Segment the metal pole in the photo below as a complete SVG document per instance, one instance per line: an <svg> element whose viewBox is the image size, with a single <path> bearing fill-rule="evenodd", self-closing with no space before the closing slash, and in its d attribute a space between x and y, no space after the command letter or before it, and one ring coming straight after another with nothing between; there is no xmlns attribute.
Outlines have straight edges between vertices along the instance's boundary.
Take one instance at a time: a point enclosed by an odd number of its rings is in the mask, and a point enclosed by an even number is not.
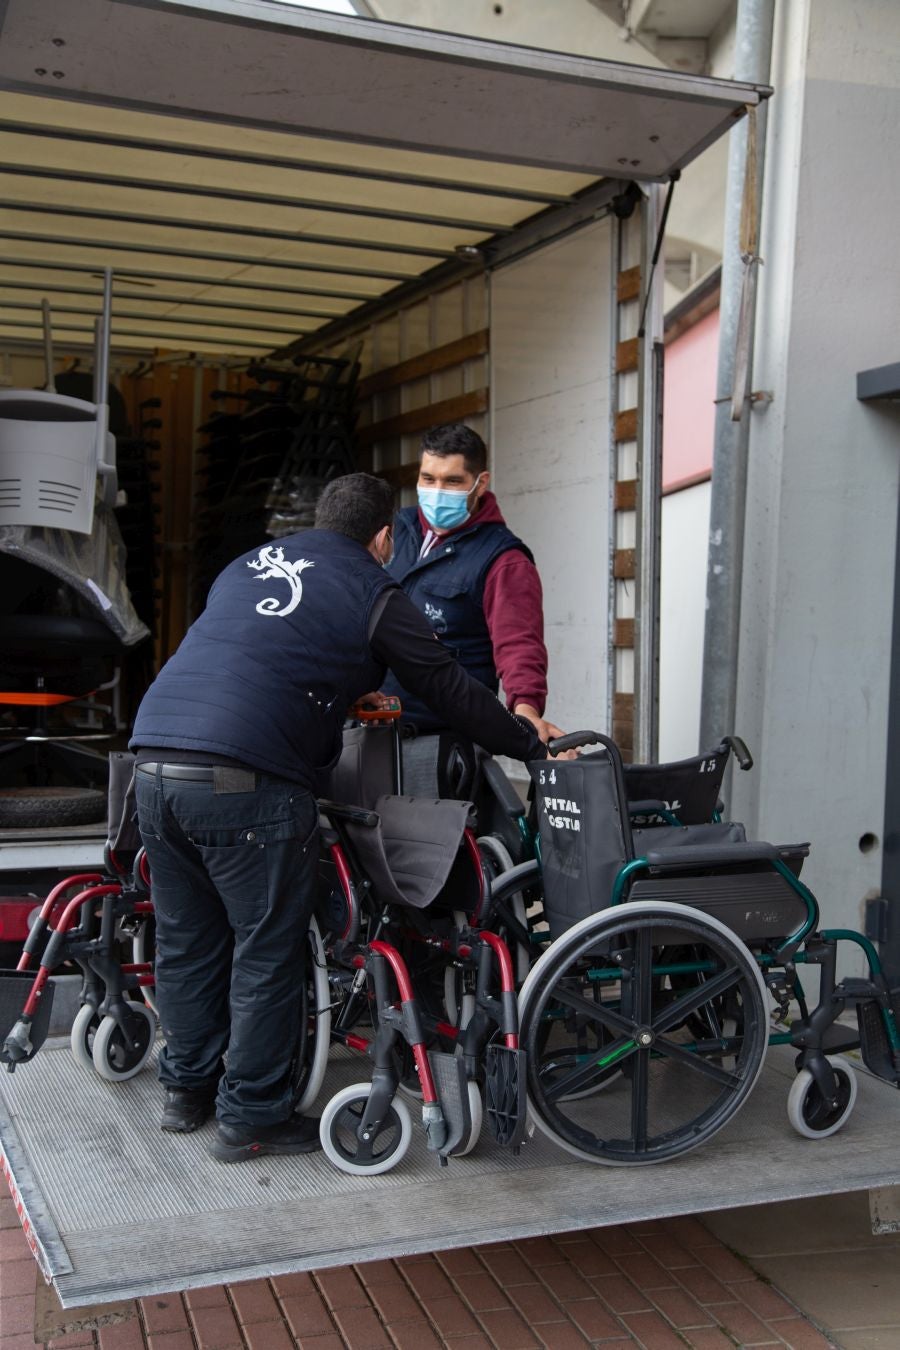
<svg viewBox="0 0 900 1350"><path fill-rule="evenodd" d="M54 369L54 363L51 318L49 302L45 297L41 302L43 329L44 352L45 356L46 389L50 392L56 392Z"/></svg>
<svg viewBox="0 0 900 1350"><path fill-rule="evenodd" d="M714 440L700 726L700 751L716 744L723 735L733 733L735 716L746 489L751 406L748 398L743 396L739 421L731 420L744 267L739 249L749 121L746 117L730 134L720 308L716 417ZM766 84L770 73L775 0L738 0L735 43L734 79ZM762 187L766 131L766 102L757 107L757 184ZM756 264L750 267L748 369L752 366ZM757 233L761 211L761 192L757 193Z"/></svg>

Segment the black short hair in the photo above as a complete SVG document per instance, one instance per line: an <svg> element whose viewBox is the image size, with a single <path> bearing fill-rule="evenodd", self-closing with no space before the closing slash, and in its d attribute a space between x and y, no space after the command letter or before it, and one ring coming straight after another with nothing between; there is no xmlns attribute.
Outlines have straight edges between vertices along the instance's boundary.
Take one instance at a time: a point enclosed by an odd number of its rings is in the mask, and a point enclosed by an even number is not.
<svg viewBox="0 0 900 1350"><path fill-rule="evenodd" d="M315 528L332 530L367 546L382 527L392 523L394 509L394 490L386 480L366 473L352 473L336 478L327 484L318 500L315 516Z"/></svg>
<svg viewBox="0 0 900 1350"><path fill-rule="evenodd" d="M460 454L464 457L465 467L467 471L475 475L485 472L487 467L487 453L485 444L477 432L462 423L451 423L438 425L426 431L421 438L420 447L420 460L423 453L428 453L442 457Z"/></svg>

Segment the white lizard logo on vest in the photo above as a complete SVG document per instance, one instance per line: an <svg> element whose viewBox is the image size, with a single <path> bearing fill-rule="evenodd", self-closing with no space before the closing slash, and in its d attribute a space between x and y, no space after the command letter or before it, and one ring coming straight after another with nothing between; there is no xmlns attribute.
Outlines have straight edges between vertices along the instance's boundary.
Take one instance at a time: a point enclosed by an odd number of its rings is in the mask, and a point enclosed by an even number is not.
<svg viewBox="0 0 900 1350"><path fill-rule="evenodd" d="M447 632L447 623L443 614L443 610L432 605L428 602L425 602L424 609L425 616L431 624L433 629L436 633Z"/></svg>
<svg viewBox="0 0 900 1350"><path fill-rule="evenodd" d="M283 608L279 608L279 600L271 596L259 602L256 606L257 613L281 617L286 616L294 610L301 601L303 589L299 574L304 570L315 565L312 561L300 559L295 562L285 562L284 551L281 547L265 546L260 552L258 560L247 562L249 568L259 571L260 575L253 579L264 580L275 577L287 581L291 589L291 600Z"/></svg>

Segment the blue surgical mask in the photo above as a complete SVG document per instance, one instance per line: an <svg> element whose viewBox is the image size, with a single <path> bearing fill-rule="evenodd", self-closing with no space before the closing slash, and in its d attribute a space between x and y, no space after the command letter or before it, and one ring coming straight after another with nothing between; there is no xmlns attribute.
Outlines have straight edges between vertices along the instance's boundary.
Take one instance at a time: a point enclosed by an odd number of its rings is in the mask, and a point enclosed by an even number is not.
<svg viewBox="0 0 900 1350"><path fill-rule="evenodd" d="M480 481L480 474L471 490L458 490L418 487L417 492L419 506L426 520L432 528L442 530L453 529L465 523L471 515L469 499Z"/></svg>

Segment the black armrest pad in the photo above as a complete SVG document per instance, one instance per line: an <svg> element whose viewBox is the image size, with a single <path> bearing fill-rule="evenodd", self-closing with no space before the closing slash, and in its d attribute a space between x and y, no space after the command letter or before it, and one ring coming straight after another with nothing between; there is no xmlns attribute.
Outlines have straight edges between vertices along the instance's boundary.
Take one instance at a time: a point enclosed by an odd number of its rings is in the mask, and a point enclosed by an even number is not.
<svg viewBox="0 0 900 1350"><path fill-rule="evenodd" d="M489 758L482 761L481 768L483 776L503 811L513 820L518 820L527 810L525 805L499 765L495 760Z"/></svg>
<svg viewBox="0 0 900 1350"><path fill-rule="evenodd" d="M763 861L773 861L780 858L780 851L776 846L766 842L748 842L717 846L692 846L649 850L645 856L650 867L689 867L716 866Z"/></svg>

